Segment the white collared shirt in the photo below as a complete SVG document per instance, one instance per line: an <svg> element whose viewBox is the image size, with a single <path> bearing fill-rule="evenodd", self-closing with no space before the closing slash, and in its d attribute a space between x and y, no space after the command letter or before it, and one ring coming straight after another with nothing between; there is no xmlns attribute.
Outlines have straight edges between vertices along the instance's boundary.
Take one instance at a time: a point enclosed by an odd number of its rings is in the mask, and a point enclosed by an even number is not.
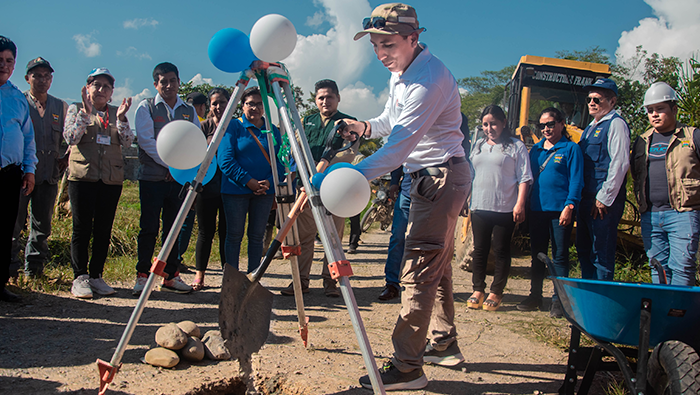
<svg viewBox="0 0 700 395"><path fill-rule="evenodd" d="M401 76L398 72L393 72L390 81L390 94L382 114L369 121L371 128L371 138L388 136L387 142L376 152L356 166L370 180L391 172L403 163L405 173L410 173L448 161L452 156L465 156L462 146L463 135L460 129L462 120L460 111L461 101L456 81L450 72L441 61L430 53L426 45L420 43L422 50Z"/></svg>
<svg viewBox="0 0 700 395"><path fill-rule="evenodd" d="M155 162L168 169L168 165L158 156L156 145L156 139L154 135L154 123L149 110L147 100L149 99L144 99L139 105L136 111L135 118L135 128L138 139L139 148L151 157ZM186 106L193 107L186 103L178 96L174 108L171 108L163 99L158 92L154 100L154 107L163 102L173 118L175 114L175 110L180 106ZM195 115L193 122L196 126L202 128L195 111Z"/></svg>

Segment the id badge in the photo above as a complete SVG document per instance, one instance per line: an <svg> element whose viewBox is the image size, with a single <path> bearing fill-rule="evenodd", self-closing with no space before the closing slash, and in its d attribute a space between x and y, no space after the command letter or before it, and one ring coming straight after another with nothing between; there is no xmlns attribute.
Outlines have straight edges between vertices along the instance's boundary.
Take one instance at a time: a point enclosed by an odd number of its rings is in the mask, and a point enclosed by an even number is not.
<svg viewBox="0 0 700 395"><path fill-rule="evenodd" d="M109 135L104 135L98 134L97 137L97 143L103 145L110 145L111 143L111 136Z"/></svg>

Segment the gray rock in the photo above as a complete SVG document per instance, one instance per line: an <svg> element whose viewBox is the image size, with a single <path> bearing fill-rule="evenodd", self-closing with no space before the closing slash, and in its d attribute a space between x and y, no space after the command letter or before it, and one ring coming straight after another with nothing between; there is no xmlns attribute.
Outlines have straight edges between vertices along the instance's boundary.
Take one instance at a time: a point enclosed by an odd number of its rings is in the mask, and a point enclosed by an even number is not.
<svg viewBox="0 0 700 395"><path fill-rule="evenodd" d="M181 349L180 352L183 358L189 361L197 362L203 360L205 353L204 346L202 342L199 338L195 337L189 337L186 346Z"/></svg>
<svg viewBox="0 0 700 395"><path fill-rule="evenodd" d="M164 348L158 347L148 351L145 356L145 362L154 366L158 366L167 368L171 368L178 364L180 360L179 356L174 351Z"/></svg>
<svg viewBox="0 0 700 395"><path fill-rule="evenodd" d="M207 358L214 360L227 360L231 358L229 351L226 347L223 338L219 330L211 330L206 332L202 340L204 344L205 353Z"/></svg>
<svg viewBox="0 0 700 395"><path fill-rule="evenodd" d="M201 339L201 333L200 329L194 322L190 321L183 321L177 324L177 326L184 332L189 336L194 337Z"/></svg>
<svg viewBox="0 0 700 395"><path fill-rule="evenodd" d="M187 336L175 323L170 323L158 329L156 333L155 338L157 344L168 349L174 350L178 350L184 347L187 343Z"/></svg>

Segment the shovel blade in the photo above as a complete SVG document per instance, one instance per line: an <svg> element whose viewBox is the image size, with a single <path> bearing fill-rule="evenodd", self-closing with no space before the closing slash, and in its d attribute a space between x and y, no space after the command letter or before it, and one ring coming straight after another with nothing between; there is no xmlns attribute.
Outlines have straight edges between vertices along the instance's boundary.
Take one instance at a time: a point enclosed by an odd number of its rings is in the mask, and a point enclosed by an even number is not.
<svg viewBox="0 0 700 395"><path fill-rule="evenodd" d="M251 282L247 276L231 266L226 265L224 272L219 308L219 325L222 336L229 351L234 358L248 357L259 350L266 341L268 336L272 309L273 295L257 281Z"/></svg>

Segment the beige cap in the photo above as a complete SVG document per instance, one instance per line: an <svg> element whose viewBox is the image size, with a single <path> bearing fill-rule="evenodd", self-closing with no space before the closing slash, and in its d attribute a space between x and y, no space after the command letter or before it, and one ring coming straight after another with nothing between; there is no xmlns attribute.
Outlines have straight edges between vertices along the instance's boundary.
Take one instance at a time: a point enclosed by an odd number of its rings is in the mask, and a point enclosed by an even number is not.
<svg viewBox="0 0 700 395"><path fill-rule="evenodd" d="M408 35L414 32L422 32L426 28L420 28L418 23L416 11L413 7L402 3L389 3L378 6L372 11L371 16L363 20L363 31L359 32L354 36L354 40L358 40L367 34L374 33L391 35L395 34Z"/></svg>

